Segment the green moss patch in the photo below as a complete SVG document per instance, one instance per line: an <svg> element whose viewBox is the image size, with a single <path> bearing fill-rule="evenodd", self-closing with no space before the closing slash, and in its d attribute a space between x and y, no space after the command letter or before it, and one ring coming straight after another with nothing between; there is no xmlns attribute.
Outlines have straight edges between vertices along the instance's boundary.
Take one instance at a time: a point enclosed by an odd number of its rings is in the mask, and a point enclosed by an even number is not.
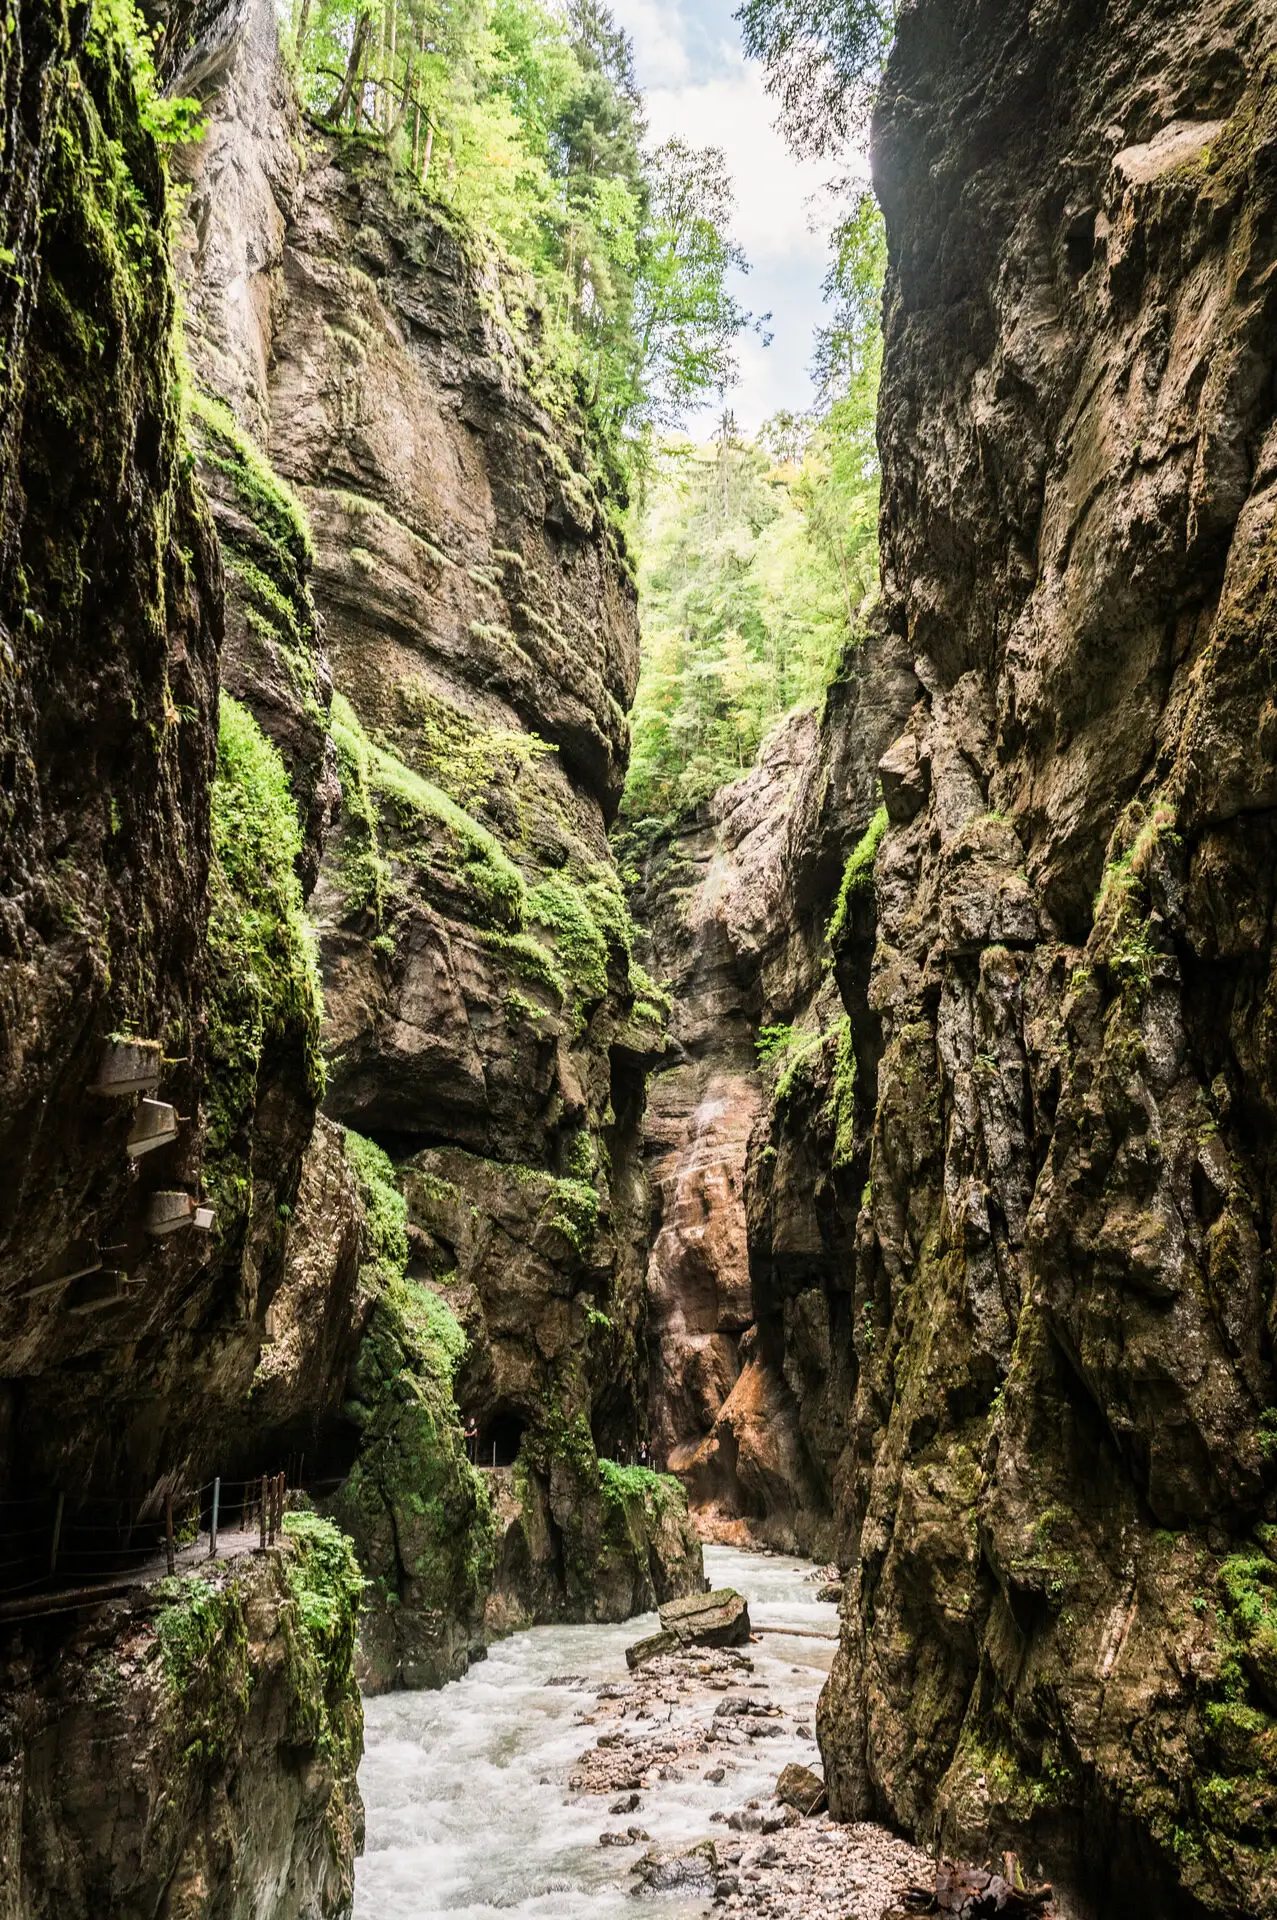
<svg viewBox="0 0 1277 1920"><path fill-rule="evenodd" d="M286 556L286 568L298 577L314 562L313 540L305 511L298 497L273 467L223 403L193 387L185 394L192 435L209 465L229 480L242 510L282 560Z"/></svg>
<svg viewBox="0 0 1277 1920"><path fill-rule="evenodd" d="M833 913L827 931L828 942L836 949L846 937L849 917L857 903L871 895L875 862L889 823L886 807L880 806L847 861Z"/></svg>
<svg viewBox="0 0 1277 1920"><path fill-rule="evenodd" d="M396 1635L407 1636L415 1664L434 1655L443 1663L433 1677L445 1679L449 1632L467 1632L481 1614L492 1573L494 1519L487 1486L468 1461L452 1384L467 1347L464 1332L443 1298L406 1277L405 1205L389 1158L375 1144L348 1130L346 1148L365 1208L363 1286L377 1297L355 1366L348 1416L360 1430L360 1450L351 1473L331 1505L334 1516L353 1539L369 1581L364 1596L369 1657L385 1663L384 1680L399 1678L391 1646Z"/></svg>
<svg viewBox="0 0 1277 1920"><path fill-rule="evenodd" d="M376 1143L347 1127L344 1137L344 1153L355 1174L364 1206L364 1250L388 1284L406 1271L408 1252L406 1229L406 1203L397 1183L393 1165L388 1156Z"/></svg>
<svg viewBox="0 0 1277 1920"><path fill-rule="evenodd" d="M206 1098L210 1185L220 1185L219 1201L233 1212L247 1208L247 1125L255 1108L259 1076L266 1057L292 1054L301 1083L317 1102L325 1084L319 1046L322 1002L313 935L306 918L295 863L301 848L301 834L288 777L280 756L244 707L225 695L220 708L218 765L212 791L211 907L208 936L209 981Z"/></svg>
<svg viewBox="0 0 1277 1920"><path fill-rule="evenodd" d="M442 790L405 765L394 753L370 741L348 700L335 695L331 725L345 790L348 784L355 798L349 813L356 841L343 866L348 908L384 913L391 858L438 871L439 878L466 895L471 915L482 924L516 930L521 926L526 893L523 877L494 836Z"/></svg>

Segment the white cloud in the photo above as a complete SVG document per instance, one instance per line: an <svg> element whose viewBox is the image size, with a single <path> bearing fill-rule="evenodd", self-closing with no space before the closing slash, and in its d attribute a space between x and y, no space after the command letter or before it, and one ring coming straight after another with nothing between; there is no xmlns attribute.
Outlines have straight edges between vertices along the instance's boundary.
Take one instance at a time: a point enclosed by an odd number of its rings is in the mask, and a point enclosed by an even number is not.
<svg viewBox="0 0 1277 1920"><path fill-rule="evenodd" d="M692 63L687 40L687 15L683 10L662 0L625 0L616 12L619 22L634 40L637 65L644 87L671 87L685 84L691 77Z"/></svg>
<svg viewBox="0 0 1277 1920"><path fill-rule="evenodd" d="M767 98L759 73L737 56L733 70L702 83L676 88L655 88L646 95L650 134L653 144L677 134L693 145L722 147L735 182L737 203L734 232L756 266L765 260L824 259L825 239L809 229L809 202L822 191L826 171L818 163L796 161L773 125L774 104Z"/></svg>

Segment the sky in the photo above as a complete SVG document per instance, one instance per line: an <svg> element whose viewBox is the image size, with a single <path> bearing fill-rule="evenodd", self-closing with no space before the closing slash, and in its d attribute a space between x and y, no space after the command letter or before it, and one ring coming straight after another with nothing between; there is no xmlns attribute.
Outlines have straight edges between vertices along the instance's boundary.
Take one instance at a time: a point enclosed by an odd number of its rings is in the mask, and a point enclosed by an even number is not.
<svg viewBox="0 0 1277 1920"><path fill-rule="evenodd" d="M733 12L739 0L612 0L617 22L633 37L638 80L646 96L650 140L654 145L677 133L694 146L717 145L723 149L738 189L735 233L751 263L751 273L735 290L755 315L770 311L771 346L750 334L739 347L740 383L726 396L741 429L751 435L779 408L802 412L814 397L809 373L813 333L822 316L821 285L826 269L829 211L821 190L831 170L827 163L795 161L774 126L775 106L765 93L761 68L744 58ZM707 433L724 404L718 400L685 424L692 433ZM864 162L851 161L852 169L865 172ZM814 216L821 230L810 230Z"/></svg>

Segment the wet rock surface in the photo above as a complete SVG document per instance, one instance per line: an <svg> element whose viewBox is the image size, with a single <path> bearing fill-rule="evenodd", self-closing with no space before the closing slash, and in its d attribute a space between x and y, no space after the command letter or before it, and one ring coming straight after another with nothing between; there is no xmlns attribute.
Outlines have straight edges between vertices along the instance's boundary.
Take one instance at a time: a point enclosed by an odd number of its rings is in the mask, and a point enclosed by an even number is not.
<svg viewBox="0 0 1277 1920"><path fill-rule="evenodd" d="M876 811L877 760L898 731L918 691L909 656L896 638L874 625L844 663L827 696L824 726L810 713L793 716L765 742L755 770L713 797L703 814L648 852L631 899L647 940L649 968L671 984L670 1044L652 1079L644 1140L655 1204L656 1234L649 1262L652 1434L662 1458L684 1479L706 1539L761 1542L823 1555L850 1550L838 1520L836 1469L845 1448L856 1367L846 1280L865 1171L871 1096L837 1073L843 1006L830 976L825 935L843 867ZM763 1070L756 1042L791 1033L805 1065L777 1107L778 1088L794 1055L783 1046Z"/></svg>
<svg viewBox="0 0 1277 1920"><path fill-rule="evenodd" d="M750 1636L750 1621L748 1605L743 1596L730 1589L716 1589L675 1600L661 1607L659 1615L663 1631L672 1633L679 1642L685 1645L717 1647L739 1647L748 1643Z"/></svg>

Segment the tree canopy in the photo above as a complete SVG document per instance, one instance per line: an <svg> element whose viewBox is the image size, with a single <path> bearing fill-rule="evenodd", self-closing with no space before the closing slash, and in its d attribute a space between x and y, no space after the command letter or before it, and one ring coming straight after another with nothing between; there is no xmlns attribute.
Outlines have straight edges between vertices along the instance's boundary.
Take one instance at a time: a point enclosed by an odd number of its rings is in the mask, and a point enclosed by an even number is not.
<svg viewBox="0 0 1277 1920"><path fill-rule="evenodd" d="M894 29L895 0L744 0L737 13L745 52L765 64L768 90L779 102L781 127L796 152L818 155L836 153L852 135L863 129Z"/></svg>
<svg viewBox="0 0 1277 1920"><path fill-rule="evenodd" d="M654 427L675 424L689 404L725 389L734 373L733 341L751 320L728 286L745 259L730 235L734 196L722 151L672 140L650 154L630 40L599 0L293 0L293 42L303 100L314 118L379 141L424 193L484 232L534 281L542 311L538 332L547 398L572 398L586 408L605 462L623 491L629 472L643 464Z"/></svg>
<svg viewBox="0 0 1277 1920"><path fill-rule="evenodd" d="M633 717L633 755L622 811L622 827L630 837L660 830L703 803L716 789L750 767L771 725L788 710L818 701L846 650L858 638L863 611L876 586L878 481L874 428L881 353L880 312L885 249L880 212L868 193L858 195L834 233L834 259L825 286L830 318L817 339L818 404L807 417L780 413L766 423L753 444L740 438L728 413L710 444L667 443L637 527L644 662Z"/></svg>

